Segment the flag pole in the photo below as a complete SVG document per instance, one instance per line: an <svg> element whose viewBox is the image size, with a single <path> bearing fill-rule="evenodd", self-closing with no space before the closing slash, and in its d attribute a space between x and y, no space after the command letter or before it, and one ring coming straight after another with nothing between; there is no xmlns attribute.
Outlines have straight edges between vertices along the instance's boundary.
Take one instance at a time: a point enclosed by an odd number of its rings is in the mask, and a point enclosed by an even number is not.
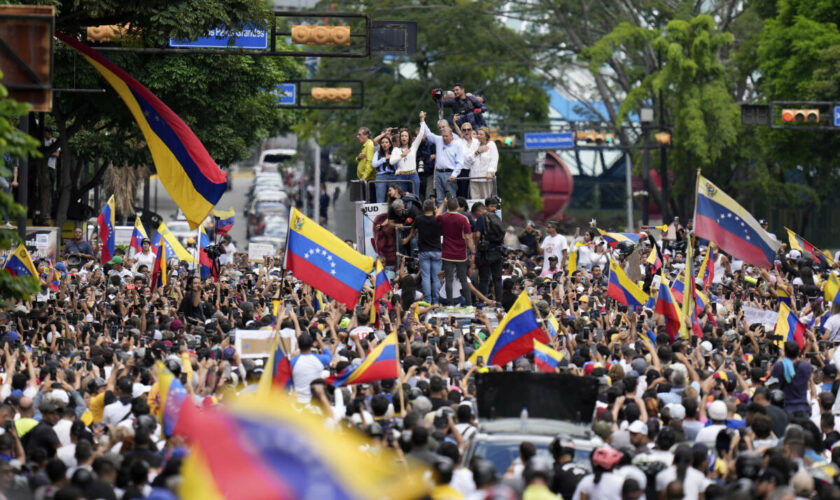
<svg viewBox="0 0 840 500"><path fill-rule="evenodd" d="M405 402L403 386L402 382L402 378L404 374L400 361L399 348L399 343L397 337L397 343L395 347L396 358L397 362L398 370L398 379L397 379L401 412L401 417L404 418L406 414ZM392 333L397 336L396 330ZM409 341L407 333L406 341Z"/></svg>
<svg viewBox="0 0 840 500"><path fill-rule="evenodd" d="M697 224L696 220L697 208L699 193L700 186L701 170L699 167L697 170L696 182L695 195L695 206L692 221L692 227L696 228L696 224Z"/></svg>

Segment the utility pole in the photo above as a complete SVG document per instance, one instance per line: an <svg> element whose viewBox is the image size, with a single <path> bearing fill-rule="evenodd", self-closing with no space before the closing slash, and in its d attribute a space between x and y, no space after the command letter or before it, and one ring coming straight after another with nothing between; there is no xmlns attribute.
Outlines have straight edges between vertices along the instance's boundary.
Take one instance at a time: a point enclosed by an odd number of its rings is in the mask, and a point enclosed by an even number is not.
<svg viewBox="0 0 840 500"><path fill-rule="evenodd" d="M633 212L633 202L632 179L632 156L630 151L626 149L625 154L626 199L627 221L627 232L633 232L633 223L634 219Z"/></svg>
<svg viewBox="0 0 840 500"><path fill-rule="evenodd" d="M667 152L665 148L660 148L660 167L661 189L662 206L661 207L662 217L663 223L668 224L670 219L669 202L669 187L667 163ZM664 102L662 89L659 92L659 126L660 130L665 130L664 115Z"/></svg>
<svg viewBox="0 0 840 500"><path fill-rule="evenodd" d="M320 156L320 149L315 138L314 137L310 139L310 143L314 157L314 168L313 181L314 185L313 200L313 219L320 225L320 179L321 175Z"/></svg>
<svg viewBox="0 0 840 500"><path fill-rule="evenodd" d="M29 157L19 159L18 164L18 174L17 201L24 209L23 215L17 219L18 235L24 242L26 238L26 232L27 218L29 210L28 203L29 179ZM19 129L25 134L29 134L30 128L30 114L26 113L20 119Z"/></svg>

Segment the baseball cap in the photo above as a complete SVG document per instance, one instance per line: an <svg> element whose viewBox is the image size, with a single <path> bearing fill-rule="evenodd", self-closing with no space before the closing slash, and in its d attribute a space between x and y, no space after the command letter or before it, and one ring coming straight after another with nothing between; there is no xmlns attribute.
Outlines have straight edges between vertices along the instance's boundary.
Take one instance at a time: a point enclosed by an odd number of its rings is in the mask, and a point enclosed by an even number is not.
<svg viewBox="0 0 840 500"><path fill-rule="evenodd" d="M795 260L801 258L801 252L798 250L794 249L790 251L789 251L786 258Z"/></svg>
<svg viewBox="0 0 840 500"><path fill-rule="evenodd" d="M711 419L717 421L721 421L726 419L727 409L726 405L723 401L717 400L712 402L707 411L708 414Z"/></svg>
<svg viewBox="0 0 840 500"><path fill-rule="evenodd" d="M673 420L683 420L685 417L685 408L682 404L676 403L671 403L665 406L669 411L670 418Z"/></svg>
<svg viewBox="0 0 840 500"><path fill-rule="evenodd" d="M124 262L123 261L122 257L118 256L114 256L111 260L107 262L107 264L112 265L118 264L122 264Z"/></svg>
<svg viewBox="0 0 840 500"><path fill-rule="evenodd" d="M630 425L627 430L631 433L642 434L647 435L648 431L648 425L643 422L639 420L634 420Z"/></svg>

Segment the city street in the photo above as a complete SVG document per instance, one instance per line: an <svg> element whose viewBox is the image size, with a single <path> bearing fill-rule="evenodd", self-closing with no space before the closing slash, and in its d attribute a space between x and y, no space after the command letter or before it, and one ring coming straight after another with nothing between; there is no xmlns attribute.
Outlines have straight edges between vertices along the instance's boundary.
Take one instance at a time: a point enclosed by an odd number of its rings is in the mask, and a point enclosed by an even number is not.
<svg viewBox="0 0 840 500"><path fill-rule="evenodd" d="M237 247L244 251L247 247L245 209L247 191L252 182L253 175L248 168L243 168L231 174L233 179L233 189L226 192L215 207L220 210L227 210L230 206L236 210L236 221L230 233ZM335 234L344 239L355 239L355 220L353 214L353 205L349 200L346 184L342 183L327 183L327 189L331 194L338 185L342 191L336 205L331 205L328 215L328 222L327 227ZM150 208L163 217L166 222L175 219L178 210L176 205L164 188L157 177L154 177L151 185ZM137 193L138 201L142 203L142 188Z"/></svg>

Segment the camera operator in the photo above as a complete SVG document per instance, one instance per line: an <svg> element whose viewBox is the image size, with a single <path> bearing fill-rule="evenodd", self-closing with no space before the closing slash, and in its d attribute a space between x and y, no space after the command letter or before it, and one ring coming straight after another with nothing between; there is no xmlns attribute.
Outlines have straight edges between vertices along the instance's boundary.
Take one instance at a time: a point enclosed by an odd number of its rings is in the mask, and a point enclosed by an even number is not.
<svg viewBox="0 0 840 500"><path fill-rule="evenodd" d="M470 123L473 129L477 130L481 127L487 126L482 114L487 111L484 97L466 93L464 86L460 83L456 83L453 87L452 94L447 93L442 100L442 106L452 108L453 112L453 120L456 119L461 123Z"/></svg>

